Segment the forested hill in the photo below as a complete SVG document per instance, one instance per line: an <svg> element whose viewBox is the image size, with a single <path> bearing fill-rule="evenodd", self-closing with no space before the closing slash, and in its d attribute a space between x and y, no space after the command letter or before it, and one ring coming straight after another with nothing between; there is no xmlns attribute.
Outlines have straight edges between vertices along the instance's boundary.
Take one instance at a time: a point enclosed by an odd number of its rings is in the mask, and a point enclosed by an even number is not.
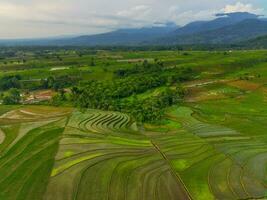
<svg viewBox="0 0 267 200"><path fill-rule="evenodd" d="M263 49L267 48L267 35L263 35L265 36L261 36L254 39L249 40L245 42L242 42L241 45L247 48L251 48L260 49L265 48Z"/></svg>

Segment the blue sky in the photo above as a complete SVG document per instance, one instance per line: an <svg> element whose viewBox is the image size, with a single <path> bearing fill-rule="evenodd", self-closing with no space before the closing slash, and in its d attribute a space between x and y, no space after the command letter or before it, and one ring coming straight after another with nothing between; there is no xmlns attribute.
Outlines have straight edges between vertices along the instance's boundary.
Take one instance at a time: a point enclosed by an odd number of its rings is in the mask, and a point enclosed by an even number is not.
<svg viewBox="0 0 267 200"><path fill-rule="evenodd" d="M180 25L183 25L189 22L199 20L208 20L214 18L214 14L221 12L250 12L258 14L267 14L267 0L45 0L0 0L0 38L24 38L56 36L66 35L89 34L100 33L120 28L131 27L139 27L151 25L155 22L161 22L172 21Z"/></svg>

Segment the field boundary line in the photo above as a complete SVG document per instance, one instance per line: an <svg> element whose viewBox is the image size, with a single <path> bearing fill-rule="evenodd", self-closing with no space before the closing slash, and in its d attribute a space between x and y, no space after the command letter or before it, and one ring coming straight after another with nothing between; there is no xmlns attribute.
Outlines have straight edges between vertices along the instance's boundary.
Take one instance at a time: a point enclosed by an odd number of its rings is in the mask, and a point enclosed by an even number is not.
<svg viewBox="0 0 267 200"><path fill-rule="evenodd" d="M183 188L185 191L187 195L190 200L194 200L193 199L190 193L185 184L182 180L181 178L176 172L173 168L172 164L171 163L167 157L160 149L157 144L154 143L153 140L150 139L151 142L155 148L160 154L167 163L169 166L173 175L177 178L180 183L182 184Z"/></svg>

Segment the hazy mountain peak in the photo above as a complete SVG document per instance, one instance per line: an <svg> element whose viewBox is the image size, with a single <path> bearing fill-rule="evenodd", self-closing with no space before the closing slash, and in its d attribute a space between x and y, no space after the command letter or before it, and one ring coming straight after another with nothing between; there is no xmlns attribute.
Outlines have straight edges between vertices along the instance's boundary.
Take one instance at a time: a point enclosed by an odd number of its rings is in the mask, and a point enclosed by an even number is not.
<svg viewBox="0 0 267 200"><path fill-rule="evenodd" d="M170 21L166 21L168 22L157 22L153 23L153 25L151 26L156 27L178 27L178 25L174 22Z"/></svg>

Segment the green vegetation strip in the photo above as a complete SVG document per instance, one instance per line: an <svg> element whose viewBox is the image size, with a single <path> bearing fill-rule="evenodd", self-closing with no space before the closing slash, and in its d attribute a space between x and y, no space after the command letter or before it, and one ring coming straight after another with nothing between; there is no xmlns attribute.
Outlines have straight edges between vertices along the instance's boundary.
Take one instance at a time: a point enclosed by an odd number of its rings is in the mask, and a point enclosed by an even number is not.
<svg viewBox="0 0 267 200"><path fill-rule="evenodd" d="M101 153L97 153L95 154L94 154L82 157L75 160L73 160L60 166L60 167L53 169L51 175L52 177L57 175L61 173L67 169L70 168L75 165L80 163L81 162L89 160L100 156L105 155Z"/></svg>

